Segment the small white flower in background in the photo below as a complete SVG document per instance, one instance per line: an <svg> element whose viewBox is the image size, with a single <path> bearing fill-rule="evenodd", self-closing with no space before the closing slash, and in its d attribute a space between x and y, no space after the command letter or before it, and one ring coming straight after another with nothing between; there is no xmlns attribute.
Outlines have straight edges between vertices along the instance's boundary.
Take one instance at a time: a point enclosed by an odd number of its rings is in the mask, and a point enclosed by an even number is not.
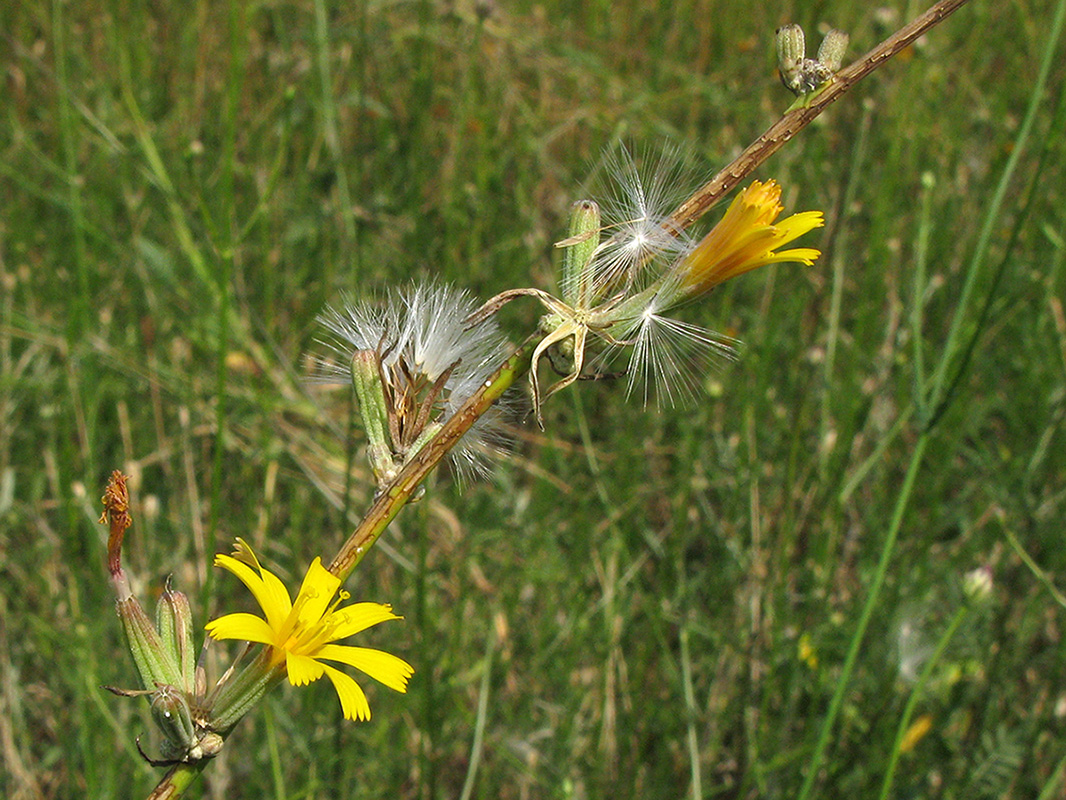
<svg viewBox="0 0 1066 800"><path fill-rule="evenodd" d="M991 595L993 588L993 576L991 568L987 566L982 566L965 573L963 580L963 589L965 597L973 604L980 604L987 600Z"/></svg>
<svg viewBox="0 0 1066 800"><path fill-rule="evenodd" d="M380 486L388 483L508 356L505 341L494 320L488 319L468 330L464 322L477 306L467 293L449 286L419 284L389 296L384 303L348 302L341 308L327 307L318 320L334 337L324 343L342 357L339 363L319 359L318 383L353 383L368 439L369 458ZM487 471L488 456L505 448L501 412L497 408L482 416L449 454L461 478Z"/></svg>

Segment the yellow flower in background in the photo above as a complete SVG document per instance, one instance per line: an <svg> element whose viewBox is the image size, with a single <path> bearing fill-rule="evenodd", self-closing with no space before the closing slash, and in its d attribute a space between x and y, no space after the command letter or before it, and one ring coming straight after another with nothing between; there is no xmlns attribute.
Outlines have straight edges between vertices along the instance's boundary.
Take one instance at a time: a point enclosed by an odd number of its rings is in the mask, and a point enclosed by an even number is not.
<svg viewBox="0 0 1066 800"><path fill-rule="evenodd" d="M817 668L819 661L817 652L812 643L809 633L803 633L800 637L797 646L797 654L800 660L807 664L809 668L813 669Z"/></svg>
<svg viewBox="0 0 1066 800"><path fill-rule="evenodd" d="M899 753L907 753L914 749L917 744L932 730L933 724L933 720L931 716L927 714L919 717L910 725L902 738L899 748Z"/></svg>
<svg viewBox="0 0 1066 800"><path fill-rule="evenodd" d="M239 538L233 556L216 554L214 565L232 572L247 586L262 608L265 619L248 613L233 613L214 619L205 628L215 640L236 639L265 644L270 648L272 665L284 664L290 684L298 686L306 685L324 675L330 679L339 697L346 719L369 720L370 710L365 694L352 677L322 661L334 661L354 667L394 690L404 693L413 668L400 658L379 650L333 643L388 620L400 619L388 605L365 602L337 608L350 595L344 591L339 592L340 580L323 567L318 557L312 562L294 602L279 578L261 566L251 548Z"/></svg>
<svg viewBox="0 0 1066 800"><path fill-rule="evenodd" d="M679 265L680 291L689 295L699 295L723 282L760 266L777 262L794 261L810 266L821 253L817 249L803 248L774 252L779 247L824 224L821 211L802 212L775 223L783 208L780 202L781 189L775 180L764 183L756 181L738 194L723 217L708 234Z"/></svg>

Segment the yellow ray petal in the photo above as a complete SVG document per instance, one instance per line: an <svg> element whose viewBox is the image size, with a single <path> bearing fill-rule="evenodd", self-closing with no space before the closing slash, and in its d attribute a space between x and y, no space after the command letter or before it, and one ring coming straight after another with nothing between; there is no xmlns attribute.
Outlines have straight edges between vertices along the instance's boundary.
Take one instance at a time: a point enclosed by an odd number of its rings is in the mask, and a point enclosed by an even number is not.
<svg viewBox="0 0 1066 800"><path fill-rule="evenodd" d="M246 564L228 555L216 554L214 565L226 569L238 577L250 590L264 612L268 624L276 630L282 625L291 608L291 602L287 591L279 579L267 570L257 571Z"/></svg>
<svg viewBox="0 0 1066 800"><path fill-rule="evenodd" d="M286 668L290 684L296 686L306 685L322 676L325 667L314 659L305 655L300 655L290 652L286 652Z"/></svg>
<svg viewBox="0 0 1066 800"><path fill-rule="evenodd" d="M246 613L232 613L213 620L206 625L206 630L212 638L218 640L235 639L266 644L270 645L274 644L274 633L266 621L259 617Z"/></svg>
<svg viewBox="0 0 1066 800"><path fill-rule="evenodd" d="M268 622L275 628L279 626L291 612L292 604L289 593L284 584L276 575L265 568L261 568L260 574L271 605L271 612L264 608Z"/></svg>
<svg viewBox="0 0 1066 800"><path fill-rule="evenodd" d="M254 551L248 543L238 536L234 548L233 556L236 560L252 567L263 581L265 590L270 598L270 602L278 608L277 619L272 621L276 629L279 620L283 620L288 614L291 607L291 601L288 591L278 577L261 565Z"/></svg>
<svg viewBox="0 0 1066 800"><path fill-rule="evenodd" d="M801 263L807 266L812 266L815 260L820 257L821 251L814 248L794 248L796 249L787 250L774 253L765 259L764 263L789 262Z"/></svg>
<svg viewBox="0 0 1066 800"><path fill-rule="evenodd" d="M403 618L393 613L390 605L367 602L353 604L337 610L328 617L328 623L334 627L331 636L331 640L336 641L358 633L385 621Z"/></svg>
<svg viewBox="0 0 1066 800"><path fill-rule="evenodd" d="M365 721L370 719L371 715L369 705L364 692L354 679L342 672L327 665L323 665L326 675L332 682L340 700L345 719Z"/></svg>
<svg viewBox="0 0 1066 800"><path fill-rule="evenodd" d="M321 565L321 558L316 557L310 566L305 576L297 597L295 605L299 618L299 623L305 627L319 623L340 585L340 580Z"/></svg>
<svg viewBox="0 0 1066 800"><path fill-rule="evenodd" d="M413 667L405 661L391 654L375 649L332 644L323 646L316 654L316 658L340 662L355 667L381 683L401 693L406 692L407 683L414 671Z"/></svg>

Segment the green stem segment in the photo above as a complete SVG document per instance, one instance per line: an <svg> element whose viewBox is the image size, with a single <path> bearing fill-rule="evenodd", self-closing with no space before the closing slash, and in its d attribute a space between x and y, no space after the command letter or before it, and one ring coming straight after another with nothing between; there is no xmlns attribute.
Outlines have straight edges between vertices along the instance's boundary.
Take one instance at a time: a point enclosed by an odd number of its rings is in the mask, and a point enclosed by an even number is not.
<svg viewBox="0 0 1066 800"><path fill-rule="evenodd" d="M207 764L207 760L201 760L190 764L179 764L171 768L148 797L147 800L175 800L181 797L193 780L197 777Z"/></svg>
<svg viewBox="0 0 1066 800"><path fill-rule="evenodd" d="M968 602L957 609L944 633L941 637L934 652L925 665L907 701L899 722L888 767L885 772L878 800L887 800L902 751L901 747L915 709L933 672L954 636L963 622L970 608Z"/></svg>

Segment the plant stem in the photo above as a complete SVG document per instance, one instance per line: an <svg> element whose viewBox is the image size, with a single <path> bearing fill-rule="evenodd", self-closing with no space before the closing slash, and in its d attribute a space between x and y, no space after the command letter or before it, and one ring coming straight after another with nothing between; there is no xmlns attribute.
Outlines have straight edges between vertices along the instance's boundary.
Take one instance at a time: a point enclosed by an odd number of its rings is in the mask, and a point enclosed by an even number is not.
<svg viewBox="0 0 1066 800"><path fill-rule="evenodd" d="M344 581L406 503L422 481L470 428L529 367L535 336L525 341L444 425L436 436L428 442L400 472L392 482L381 490L363 519L338 552L328 570Z"/></svg>
<svg viewBox="0 0 1066 800"><path fill-rule="evenodd" d="M971 606L966 602L954 614L945 632L941 637L933 654L927 661L919 677L910 694L900 719L892 749L889 764L883 779L879 800L887 800L901 753L901 746L915 708L935 668L966 616Z"/></svg>
<svg viewBox="0 0 1066 800"><path fill-rule="evenodd" d="M190 764L179 764L171 768L148 797L147 800L175 800L183 795L184 791L200 773L206 765L207 760L201 760Z"/></svg>

